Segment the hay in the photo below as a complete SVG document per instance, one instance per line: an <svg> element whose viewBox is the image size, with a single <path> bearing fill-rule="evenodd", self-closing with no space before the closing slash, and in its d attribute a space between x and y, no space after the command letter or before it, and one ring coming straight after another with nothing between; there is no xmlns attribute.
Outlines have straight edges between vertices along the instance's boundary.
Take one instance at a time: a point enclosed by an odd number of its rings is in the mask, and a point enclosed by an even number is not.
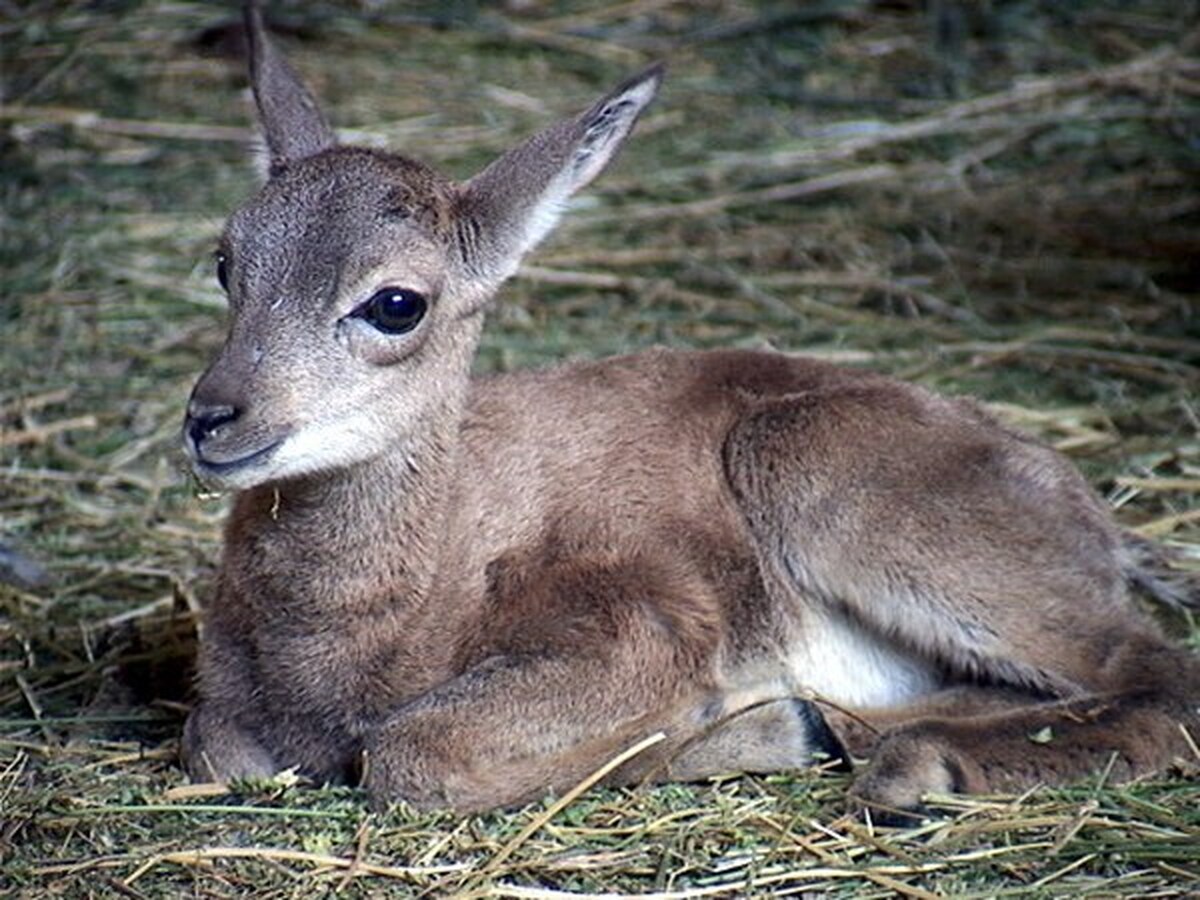
<svg viewBox="0 0 1200 900"><path fill-rule="evenodd" d="M1195 154L1200 93L1194 6L1170 1L919 5L850 0L797 5L633 0L615 5L510 3L503 12L470 5L298 4L277 14L290 52L354 140L392 144L464 176L552 114L573 109L652 58L670 59L668 89L617 166L507 289L485 336L479 367L496 370L650 346L771 346L880 369L989 400L999 415L1070 453L1128 526L1170 544L1184 573L1200 574L1200 211ZM211 588L225 499L200 495L184 471L175 436L189 385L221 340L221 305L209 258L222 219L251 186L242 75L226 59L231 15L208 4L143 2L105 13L92 5L41 4L2 19L0 401L0 887L17 896L307 896L311 893L555 897L567 894L696 897L827 892L843 896L1066 895L1182 896L1200 890L1200 753L1163 777L1117 788L1104 780L1016 797L936 798L943 817L909 829L878 829L844 815L844 776L816 773L617 791L592 788L507 813L473 817L367 812L359 791L287 783L187 787L173 755L187 703L197 601ZM1166 623L1197 647L1200 631L1184 610Z"/></svg>

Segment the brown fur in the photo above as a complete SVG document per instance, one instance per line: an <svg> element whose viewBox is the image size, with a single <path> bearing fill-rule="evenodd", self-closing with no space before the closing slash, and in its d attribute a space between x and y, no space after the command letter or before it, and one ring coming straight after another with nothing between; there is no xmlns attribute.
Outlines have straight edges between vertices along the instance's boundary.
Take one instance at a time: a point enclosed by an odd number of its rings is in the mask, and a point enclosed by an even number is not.
<svg viewBox="0 0 1200 900"><path fill-rule="evenodd" d="M662 730L668 739L612 776L616 780L801 766L841 751L809 704L788 697L825 693L828 719L854 754L873 756L854 789L863 802L906 811L930 791L1012 789L1110 768L1124 779L1159 770L1188 749L1184 729L1197 730L1200 663L1166 642L1128 598L1128 581L1158 584L1082 478L1051 449L997 424L977 406L878 376L766 352L659 352L470 380L483 306L553 219L564 198L587 183L614 153L658 84L654 70L622 86L583 114L544 131L462 187L399 157L335 146L307 93L260 34L254 76L276 174L230 224L223 247L231 263L231 334L224 350L196 387L189 408L188 447L202 476L240 490L228 527L220 585L204 616L199 701L185 729L185 754L194 777L224 779L295 767L316 780L362 777L373 799L484 810L567 787L640 738ZM378 335L360 320L361 302L384 284L427 294L430 310L411 334Z"/></svg>

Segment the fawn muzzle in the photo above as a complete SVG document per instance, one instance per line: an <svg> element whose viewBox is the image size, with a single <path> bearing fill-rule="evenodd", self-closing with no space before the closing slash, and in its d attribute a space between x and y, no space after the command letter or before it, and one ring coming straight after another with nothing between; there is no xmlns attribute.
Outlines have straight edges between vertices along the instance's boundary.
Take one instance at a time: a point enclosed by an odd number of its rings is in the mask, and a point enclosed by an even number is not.
<svg viewBox="0 0 1200 900"><path fill-rule="evenodd" d="M272 428L251 415L246 405L233 400L229 390L221 389L226 380L205 375L197 384L187 406L182 432L183 444L196 474L204 480L221 481L240 471L265 463L274 451L282 444L290 428Z"/></svg>

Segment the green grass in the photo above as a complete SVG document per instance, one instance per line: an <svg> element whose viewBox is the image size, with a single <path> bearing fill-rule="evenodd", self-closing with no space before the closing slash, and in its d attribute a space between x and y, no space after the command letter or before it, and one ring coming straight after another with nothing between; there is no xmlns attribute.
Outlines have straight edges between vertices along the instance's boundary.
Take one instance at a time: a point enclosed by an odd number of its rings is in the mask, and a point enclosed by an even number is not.
<svg viewBox="0 0 1200 900"><path fill-rule="evenodd" d="M341 126L465 176L552 116L577 109L642 64L665 57L672 67L664 94L618 163L506 291L490 321L478 363L481 370L534 366L652 346L763 346L818 353L1002 404L1001 414L1067 450L1124 521L1172 544L1184 569L1200 572L1200 75L1194 1L946 4L940 19L914 2L642 2L593 4L280 4L281 41ZM187 477L176 435L189 386L222 341L223 312L210 257L223 217L254 188L244 76L217 39L236 12L219 4L36 2L0 7L0 543L45 566L45 584L0 588L0 891L20 896L553 895L553 891L706 894L1180 896L1200 890L1200 763L1130 787L1091 782L1017 797L943 799L945 817L906 831L872 829L844 815L844 777L816 774L585 793L547 818L551 803L481 817L368 812L359 791L282 784L242 785L226 796L190 797L174 751L188 698L194 610L212 586L225 499L204 496ZM1167 625L1197 646L1196 624L1179 616Z"/></svg>

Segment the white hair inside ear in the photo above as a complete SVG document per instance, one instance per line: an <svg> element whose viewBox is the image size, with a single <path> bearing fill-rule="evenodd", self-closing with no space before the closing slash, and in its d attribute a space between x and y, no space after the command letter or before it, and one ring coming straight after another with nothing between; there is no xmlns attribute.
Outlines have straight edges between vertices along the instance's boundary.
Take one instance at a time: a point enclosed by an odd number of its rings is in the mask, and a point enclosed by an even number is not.
<svg viewBox="0 0 1200 900"><path fill-rule="evenodd" d="M257 181L262 184L269 180L271 173L272 159L270 151L264 139L260 136L253 139L249 145L249 149L251 165Z"/></svg>

